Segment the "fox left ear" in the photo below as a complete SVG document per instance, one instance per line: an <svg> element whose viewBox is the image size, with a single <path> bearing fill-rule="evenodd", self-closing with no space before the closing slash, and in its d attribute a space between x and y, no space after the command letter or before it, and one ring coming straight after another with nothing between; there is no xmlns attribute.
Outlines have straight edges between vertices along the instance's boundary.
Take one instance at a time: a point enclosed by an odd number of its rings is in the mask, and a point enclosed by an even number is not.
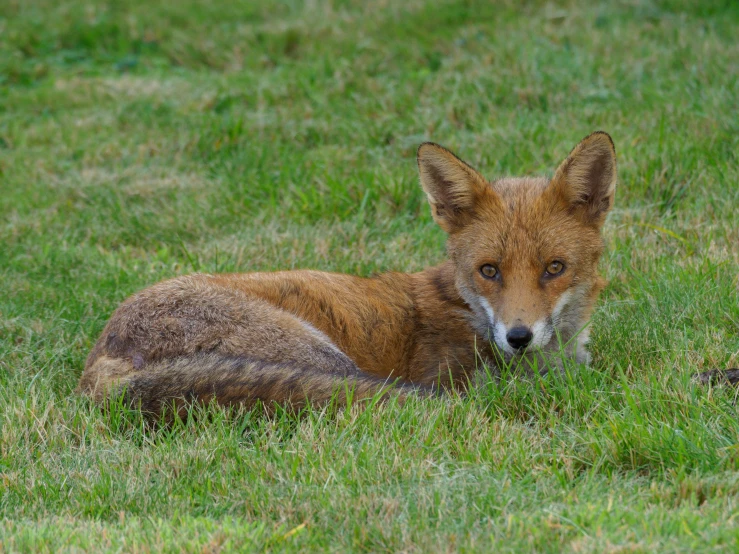
<svg viewBox="0 0 739 554"><path fill-rule="evenodd" d="M494 195L486 179L474 169L445 148L436 144L428 142L420 145L417 156L421 185L428 198L434 220L446 233L452 233L464 227L471 219L478 208L480 198Z"/></svg>
<svg viewBox="0 0 739 554"><path fill-rule="evenodd" d="M564 201L573 212L578 213L589 223L601 226L606 214L613 207L617 177L615 148L611 138L606 132L595 132L584 139L575 147L565 161L560 164L549 187Z"/></svg>

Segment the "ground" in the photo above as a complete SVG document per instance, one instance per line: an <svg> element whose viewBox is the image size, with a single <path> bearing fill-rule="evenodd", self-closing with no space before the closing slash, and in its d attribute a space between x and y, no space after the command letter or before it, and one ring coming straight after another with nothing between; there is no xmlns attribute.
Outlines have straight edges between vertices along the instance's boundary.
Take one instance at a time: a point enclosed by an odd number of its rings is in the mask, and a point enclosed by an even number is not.
<svg viewBox="0 0 739 554"><path fill-rule="evenodd" d="M734 388L697 388L690 376L704 369L739 366L739 4L730 0L595 2L308 0L165 1L4 0L0 10L0 550L203 551L235 550L306 551L689 552L739 550L739 425ZM414 157L419 142L432 139L453 149L488 176L549 174L582 137L601 128L616 142L620 176L615 209L608 219L602 273L610 280L593 319L591 369L572 367L566 377L527 381L508 376L464 397L272 417L207 410L174 427L151 429L122 407L103 413L73 392L88 352L115 306L133 292L166 277L194 272L313 268L366 275L385 270L414 271L443 259L443 233L434 226L418 185Z"/></svg>

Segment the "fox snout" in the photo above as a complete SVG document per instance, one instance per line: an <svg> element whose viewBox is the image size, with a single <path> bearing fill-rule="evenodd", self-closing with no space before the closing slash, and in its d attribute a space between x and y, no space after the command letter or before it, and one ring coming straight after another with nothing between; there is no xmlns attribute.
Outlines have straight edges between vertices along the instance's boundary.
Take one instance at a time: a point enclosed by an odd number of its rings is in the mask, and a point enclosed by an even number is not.
<svg viewBox="0 0 739 554"><path fill-rule="evenodd" d="M511 347L517 350L521 350L527 347L531 342L533 338L533 333L531 329L525 326L519 325L509 330L506 335L506 340Z"/></svg>
<svg viewBox="0 0 739 554"><path fill-rule="evenodd" d="M498 320L495 325L494 339L499 348L506 353L510 355L518 354L527 349L534 348L543 348L547 347L553 335L553 329L551 323L545 319L541 319L530 326L519 320L514 322L511 326L506 325L503 320Z"/></svg>
<svg viewBox="0 0 739 554"><path fill-rule="evenodd" d="M476 299L481 306L486 320L489 336L501 351L508 355L513 356L528 348L546 348L553 337L554 331L551 318L543 316L532 324L527 323L520 317L514 317L507 325L505 315L498 316L487 299L479 295Z"/></svg>

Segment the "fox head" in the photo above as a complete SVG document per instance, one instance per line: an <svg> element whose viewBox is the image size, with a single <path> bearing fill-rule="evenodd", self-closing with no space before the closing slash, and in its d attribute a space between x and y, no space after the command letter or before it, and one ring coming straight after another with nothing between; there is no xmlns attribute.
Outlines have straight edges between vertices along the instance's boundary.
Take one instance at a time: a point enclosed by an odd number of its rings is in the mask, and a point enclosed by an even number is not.
<svg viewBox="0 0 739 554"><path fill-rule="evenodd" d="M448 235L447 249L455 268L455 284L461 296L470 307L473 327L509 359L534 351L553 351L563 344L578 361L587 362L587 325L596 299L605 283L596 270L603 250L601 231L606 215L613 205L617 177L614 145L608 133L596 132L583 139L555 171L553 178L507 178L489 181L445 148L432 143L421 144L417 156L421 185L428 198L434 219Z"/></svg>

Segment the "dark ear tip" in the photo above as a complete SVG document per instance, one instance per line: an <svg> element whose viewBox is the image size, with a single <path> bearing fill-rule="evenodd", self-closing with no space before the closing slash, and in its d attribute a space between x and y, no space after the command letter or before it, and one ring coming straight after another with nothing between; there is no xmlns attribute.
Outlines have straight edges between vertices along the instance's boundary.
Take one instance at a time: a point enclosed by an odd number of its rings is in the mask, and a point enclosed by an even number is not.
<svg viewBox="0 0 739 554"><path fill-rule="evenodd" d="M607 141L611 149L615 152L615 145L611 136L607 133L599 130L592 133L586 137L580 142L599 141L597 142Z"/></svg>
<svg viewBox="0 0 739 554"><path fill-rule="evenodd" d="M417 150L417 160L421 159L422 154L422 150L431 148L432 149L444 149L438 144L433 142L427 141L420 144Z"/></svg>

